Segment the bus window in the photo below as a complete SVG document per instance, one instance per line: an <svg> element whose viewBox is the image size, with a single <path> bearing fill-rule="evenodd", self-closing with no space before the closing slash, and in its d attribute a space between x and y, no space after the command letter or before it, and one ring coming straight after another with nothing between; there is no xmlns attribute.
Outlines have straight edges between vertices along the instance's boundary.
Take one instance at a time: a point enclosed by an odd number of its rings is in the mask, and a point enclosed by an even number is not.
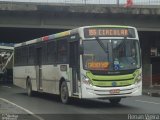
<svg viewBox="0 0 160 120"><path fill-rule="evenodd" d="M66 39L58 41L57 45L58 43L58 63L67 63L68 62L67 58L68 60L68 54L67 56L68 52L68 44Z"/></svg>
<svg viewBox="0 0 160 120"><path fill-rule="evenodd" d="M94 61L94 54L83 54L83 57L84 67L87 68L87 64L90 62Z"/></svg>
<svg viewBox="0 0 160 120"><path fill-rule="evenodd" d="M47 56L47 43L43 43L42 46L42 64L46 64L47 60L46 62Z"/></svg>
<svg viewBox="0 0 160 120"><path fill-rule="evenodd" d="M47 62L50 63L55 63L56 61L56 55L57 57L56 52L56 42L54 41L50 41L52 42L48 42L47 45Z"/></svg>
<svg viewBox="0 0 160 120"><path fill-rule="evenodd" d="M29 47L28 60L28 64L31 65L35 64L34 63L35 50L35 49L34 45L30 46Z"/></svg>

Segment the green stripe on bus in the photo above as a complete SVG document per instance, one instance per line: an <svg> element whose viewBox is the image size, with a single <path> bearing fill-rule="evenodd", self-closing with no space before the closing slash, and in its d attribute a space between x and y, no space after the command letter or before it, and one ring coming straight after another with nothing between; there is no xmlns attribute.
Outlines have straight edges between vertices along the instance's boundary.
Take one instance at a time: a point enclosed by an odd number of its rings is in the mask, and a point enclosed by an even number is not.
<svg viewBox="0 0 160 120"><path fill-rule="evenodd" d="M96 86L100 86L104 87L102 86L106 87L105 86L125 86L134 84L134 80L132 79L133 80L122 81L112 81L107 82L103 81L105 82L101 81L92 81L92 84ZM114 85L113 84L113 82L114 82Z"/></svg>
<svg viewBox="0 0 160 120"><path fill-rule="evenodd" d="M135 76L136 76L141 73L141 70L134 70L136 71L132 73L134 74L120 75L115 75L111 76L103 75L94 75L90 72L88 72L86 73L87 77L91 80L92 84L96 86L103 86L101 87L105 86L103 87L108 86L114 86L113 83L114 81L115 86L125 86L130 85L135 83Z"/></svg>
<svg viewBox="0 0 160 120"><path fill-rule="evenodd" d="M109 80L113 81L114 80L121 80L125 79L123 80L129 79L133 79L134 78L133 74L121 75L115 75L111 76L103 75L104 76L100 75L93 75L91 72L87 72L87 77L91 78L89 79L102 80Z"/></svg>

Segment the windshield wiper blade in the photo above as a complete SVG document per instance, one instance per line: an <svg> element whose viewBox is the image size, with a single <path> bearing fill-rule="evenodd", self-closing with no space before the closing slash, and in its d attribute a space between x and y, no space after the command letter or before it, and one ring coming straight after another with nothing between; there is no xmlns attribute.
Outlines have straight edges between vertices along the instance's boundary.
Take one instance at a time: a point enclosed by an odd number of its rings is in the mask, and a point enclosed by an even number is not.
<svg viewBox="0 0 160 120"><path fill-rule="evenodd" d="M109 51L105 46L101 40L97 37L96 38L96 39L99 44L104 51L105 53L109 53Z"/></svg>

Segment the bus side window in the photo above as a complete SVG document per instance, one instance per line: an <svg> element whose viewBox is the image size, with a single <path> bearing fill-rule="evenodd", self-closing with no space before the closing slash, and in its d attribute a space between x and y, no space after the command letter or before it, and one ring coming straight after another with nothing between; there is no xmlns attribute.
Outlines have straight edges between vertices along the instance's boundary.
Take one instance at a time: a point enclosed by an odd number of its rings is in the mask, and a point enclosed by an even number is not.
<svg viewBox="0 0 160 120"><path fill-rule="evenodd" d="M21 46L23 47L19 47L17 50L17 65L25 65L23 66L27 65L27 58L28 60L27 54L28 54L27 50L28 50L26 46Z"/></svg>
<svg viewBox="0 0 160 120"><path fill-rule="evenodd" d="M47 62L47 43L45 41L42 45L42 64L46 64Z"/></svg>
<svg viewBox="0 0 160 120"><path fill-rule="evenodd" d="M34 63L35 52L35 48L33 44L32 46L29 46L28 55L28 63L29 65L33 65Z"/></svg>
<svg viewBox="0 0 160 120"><path fill-rule="evenodd" d="M54 41L50 41L52 42L47 42L47 63L56 63L57 57L56 44L56 42Z"/></svg>
<svg viewBox="0 0 160 120"><path fill-rule="evenodd" d="M21 53L22 51L21 55L22 59L21 64L24 65L28 65L28 46L24 46L26 47L23 47Z"/></svg>
<svg viewBox="0 0 160 120"><path fill-rule="evenodd" d="M61 40L57 41L58 49L58 63L60 63L64 64L68 62L68 43L66 39Z"/></svg>

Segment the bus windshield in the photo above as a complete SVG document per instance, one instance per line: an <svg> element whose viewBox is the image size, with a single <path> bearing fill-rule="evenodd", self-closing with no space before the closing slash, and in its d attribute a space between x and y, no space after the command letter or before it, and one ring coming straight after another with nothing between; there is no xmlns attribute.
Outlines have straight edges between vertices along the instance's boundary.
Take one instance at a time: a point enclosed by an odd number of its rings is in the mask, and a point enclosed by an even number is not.
<svg viewBox="0 0 160 120"><path fill-rule="evenodd" d="M140 57L139 44L138 40L124 39L98 39L98 38L94 40L84 40L83 43L84 50L83 59L83 65L84 69L89 70L102 70L113 71L124 70L135 69L140 68Z"/></svg>

